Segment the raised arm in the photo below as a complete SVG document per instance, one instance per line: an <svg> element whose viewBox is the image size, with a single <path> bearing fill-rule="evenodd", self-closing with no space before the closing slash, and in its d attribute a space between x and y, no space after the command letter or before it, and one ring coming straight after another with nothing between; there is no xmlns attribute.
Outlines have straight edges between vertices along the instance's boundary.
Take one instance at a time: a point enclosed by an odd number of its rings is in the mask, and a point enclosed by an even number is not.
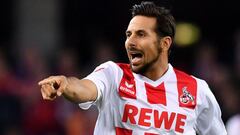
<svg viewBox="0 0 240 135"><path fill-rule="evenodd" d="M79 103L96 100L97 96L97 88L95 84L91 81L86 79L83 79L81 80L75 77L68 77L64 76L60 75L62 76L51 76L45 79L44 79L38 83L41 87L41 91L43 99L48 100L54 100L57 96L61 96L62 95L67 99L75 103Z"/></svg>

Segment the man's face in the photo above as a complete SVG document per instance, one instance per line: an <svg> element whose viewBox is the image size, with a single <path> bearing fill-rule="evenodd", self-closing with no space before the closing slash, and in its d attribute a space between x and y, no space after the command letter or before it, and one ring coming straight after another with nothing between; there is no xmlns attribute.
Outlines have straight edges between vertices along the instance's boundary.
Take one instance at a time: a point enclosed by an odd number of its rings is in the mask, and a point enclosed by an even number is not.
<svg viewBox="0 0 240 135"><path fill-rule="evenodd" d="M153 65L157 62L160 56L161 52L160 39L159 41L158 36L155 30L157 20L153 17L139 16L135 16L130 22L127 29L126 33L126 37L125 46L130 62L131 67L133 72L138 73L144 73L151 69Z"/></svg>

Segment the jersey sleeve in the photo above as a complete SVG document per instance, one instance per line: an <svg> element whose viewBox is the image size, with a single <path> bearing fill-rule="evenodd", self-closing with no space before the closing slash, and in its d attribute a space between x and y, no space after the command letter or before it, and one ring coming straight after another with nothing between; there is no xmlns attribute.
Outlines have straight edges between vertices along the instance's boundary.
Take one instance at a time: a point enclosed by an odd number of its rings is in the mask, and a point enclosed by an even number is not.
<svg viewBox="0 0 240 135"><path fill-rule="evenodd" d="M198 109L197 110L197 117L195 126L199 135L227 135L227 133L223 122L221 116L221 111L218 103L215 97L211 91L209 87L205 81L201 80L199 85L200 89L199 97L201 101Z"/></svg>
<svg viewBox="0 0 240 135"><path fill-rule="evenodd" d="M103 103L105 100L105 95L109 95L109 94L113 88L114 87L115 77L116 74L114 68L116 64L114 62L110 61L109 61L105 63L104 63L97 67L96 67L94 71L86 77L83 79L87 79L91 81L96 85L98 92L97 98L95 101L89 102L80 103L79 106L81 108L86 110L86 109L90 108L91 105L97 105L97 107L101 107Z"/></svg>

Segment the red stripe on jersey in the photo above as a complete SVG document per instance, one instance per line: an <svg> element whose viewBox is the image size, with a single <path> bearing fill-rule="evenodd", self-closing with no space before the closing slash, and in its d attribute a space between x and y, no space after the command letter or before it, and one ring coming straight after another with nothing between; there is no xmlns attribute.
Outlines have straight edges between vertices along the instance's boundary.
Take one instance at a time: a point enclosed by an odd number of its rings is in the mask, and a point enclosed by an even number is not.
<svg viewBox="0 0 240 135"><path fill-rule="evenodd" d="M144 133L144 135L160 135L160 134L148 133Z"/></svg>
<svg viewBox="0 0 240 135"><path fill-rule="evenodd" d="M166 92L165 88L164 83L161 83L159 86L155 87L147 83L145 83L145 85L147 97L148 102L152 104L162 104L166 106Z"/></svg>
<svg viewBox="0 0 240 135"><path fill-rule="evenodd" d="M123 71L123 76L120 83L119 88L119 95L122 97L136 99L136 89L134 77L129 64L118 64L119 66Z"/></svg>
<svg viewBox="0 0 240 135"><path fill-rule="evenodd" d="M117 127L115 128L116 130L116 135L132 135L132 130L125 129L123 128Z"/></svg>
<svg viewBox="0 0 240 135"><path fill-rule="evenodd" d="M106 68L100 68L98 69L97 69L93 72L97 72Z"/></svg>
<svg viewBox="0 0 240 135"><path fill-rule="evenodd" d="M194 109L195 108L197 103L196 104L197 98L197 83L196 79L189 75L181 71L174 69L176 76L177 80L178 96L179 106L181 107L185 107L190 109Z"/></svg>

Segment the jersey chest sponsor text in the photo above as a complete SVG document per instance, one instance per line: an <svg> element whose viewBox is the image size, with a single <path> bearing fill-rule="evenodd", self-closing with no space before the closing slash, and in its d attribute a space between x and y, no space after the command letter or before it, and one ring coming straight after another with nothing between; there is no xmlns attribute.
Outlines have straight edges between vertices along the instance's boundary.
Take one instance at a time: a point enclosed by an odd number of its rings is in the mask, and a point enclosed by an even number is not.
<svg viewBox="0 0 240 135"><path fill-rule="evenodd" d="M164 111L160 111L155 109L149 108L140 108L134 105L129 104L125 104L124 107L123 111L122 122L126 123L128 122L133 125L137 125L147 127L153 127L159 129L164 129L168 130L172 129L176 131L176 132L183 133L184 131L184 126L186 122L187 116L183 114L172 112Z"/></svg>

